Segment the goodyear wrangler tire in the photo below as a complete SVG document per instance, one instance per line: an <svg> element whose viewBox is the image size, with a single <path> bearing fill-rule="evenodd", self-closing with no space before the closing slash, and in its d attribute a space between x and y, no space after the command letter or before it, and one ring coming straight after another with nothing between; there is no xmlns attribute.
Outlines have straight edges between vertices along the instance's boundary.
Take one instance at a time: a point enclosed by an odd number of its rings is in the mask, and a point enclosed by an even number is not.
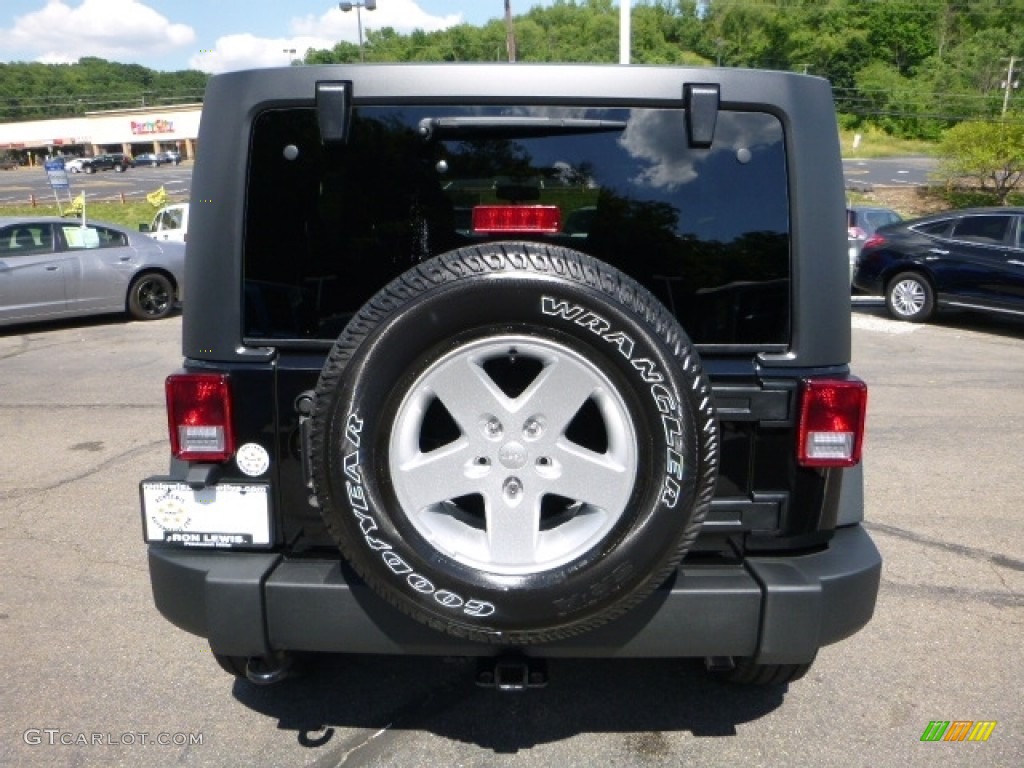
<svg viewBox="0 0 1024 768"><path fill-rule="evenodd" d="M530 243L494 243L447 253L411 269L372 298L350 322L331 351L317 385L311 436L311 454L316 494L326 524L350 564L379 595L409 615L443 632L476 641L520 645L561 639L604 624L642 601L667 579L694 540L711 500L717 470L718 431L708 382L689 339L666 309L641 286L607 265L575 251Z"/></svg>

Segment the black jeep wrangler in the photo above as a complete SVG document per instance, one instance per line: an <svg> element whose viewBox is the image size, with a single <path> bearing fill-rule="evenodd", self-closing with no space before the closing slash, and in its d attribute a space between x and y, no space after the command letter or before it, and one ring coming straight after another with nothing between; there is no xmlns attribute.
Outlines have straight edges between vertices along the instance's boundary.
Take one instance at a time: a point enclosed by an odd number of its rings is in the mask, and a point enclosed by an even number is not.
<svg viewBox="0 0 1024 768"><path fill-rule="evenodd" d="M295 652L461 655L483 659L482 679L507 688L536 683L546 657L699 657L726 680L780 684L803 676L820 647L856 633L872 616L882 561L864 529L860 464L867 388L849 372L851 345L841 163L829 84L813 77L755 71L607 66L374 65L304 67L225 74L212 79L207 91L192 190L182 369L167 380L171 470L141 483L142 517L156 607L175 625L206 638L224 669L259 683L283 678Z"/></svg>

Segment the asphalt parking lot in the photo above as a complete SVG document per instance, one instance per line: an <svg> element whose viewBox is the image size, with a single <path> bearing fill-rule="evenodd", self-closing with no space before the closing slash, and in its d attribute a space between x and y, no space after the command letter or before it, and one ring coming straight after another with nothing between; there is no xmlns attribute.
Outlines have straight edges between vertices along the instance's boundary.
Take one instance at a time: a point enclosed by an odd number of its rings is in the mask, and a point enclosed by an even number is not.
<svg viewBox="0 0 1024 768"><path fill-rule="evenodd" d="M141 166L119 173L112 171L104 171L93 174L68 174L71 198L84 192L87 200L118 200L122 195L126 201L144 200L146 194L163 187L169 196L187 198L191 188L192 163L187 162L179 166L163 165L159 167ZM33 196L39 203L48 205L54 203L54 193L49 185L46 172L41 168L23 168L10 172L0 173L0 205L28 205ZM69 197L68 191L62 191L58 195L63 205Z"/></svg>
<svg viewBox="0 0 1024 768"><path fill-rule="evenodd" d="M232 680L216 666L203 641L172 627L153 608L140 526L137 482L167 468L162 380L179 362L180 317L146 324L109 318L0 330L0 638L5 657L0 707L0 766L627 766L1019 766L1024 764L1024 565L1020 483L1024 437L1024 323L956 315L924 327L893 323L874 302L856 304L854 370L871 386L865 469L868 525L886 560L876 617L861 634L823 650L808 677L783 689L739 689L709 682L696 661L556 661L547 689L503 694L474 687L474 665L461 659L332 658L315 663L306 676L265 689ZM988 741L923 743L920 736L932 720L997 721Z"/></svg>

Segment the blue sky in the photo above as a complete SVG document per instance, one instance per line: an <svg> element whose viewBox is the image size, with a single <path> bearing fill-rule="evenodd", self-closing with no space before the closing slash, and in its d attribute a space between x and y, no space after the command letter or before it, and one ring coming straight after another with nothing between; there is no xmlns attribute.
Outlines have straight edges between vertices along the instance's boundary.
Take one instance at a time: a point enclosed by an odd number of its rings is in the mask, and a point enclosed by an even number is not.
<svg viewBox="0 0 1024 768"><path fill-rule="evenodd" d="M324 0L85 0L0 0L0 62L24 61L71 62L88 55L167 71L194 68L213 73L250 67L286 65L291 57L286 49L329 48L340 40L357 41L356 12L341 13L337 3ZM390 26L402 32L441 29L461 23L481 24L504 15L504 0L377 0L377 10L361 12L364 29ZM518 16L533 7L551 5L555 0L512 0L512 12Z"/></svg>

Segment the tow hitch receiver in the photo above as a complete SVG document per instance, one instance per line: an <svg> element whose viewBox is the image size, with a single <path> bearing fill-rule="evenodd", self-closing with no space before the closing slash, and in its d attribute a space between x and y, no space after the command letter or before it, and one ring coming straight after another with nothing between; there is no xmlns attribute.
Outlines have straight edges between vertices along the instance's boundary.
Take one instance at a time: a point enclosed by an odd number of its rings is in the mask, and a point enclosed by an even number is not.
<svg viewBox="0 0 1024 768"><path fill-rule="evenodd" d="M478 659L476 682L479 687L494 688L501 691L520 691L529 688L541 688L546 687L548 680L546 660L519 656L498 656Z"/></svg>

